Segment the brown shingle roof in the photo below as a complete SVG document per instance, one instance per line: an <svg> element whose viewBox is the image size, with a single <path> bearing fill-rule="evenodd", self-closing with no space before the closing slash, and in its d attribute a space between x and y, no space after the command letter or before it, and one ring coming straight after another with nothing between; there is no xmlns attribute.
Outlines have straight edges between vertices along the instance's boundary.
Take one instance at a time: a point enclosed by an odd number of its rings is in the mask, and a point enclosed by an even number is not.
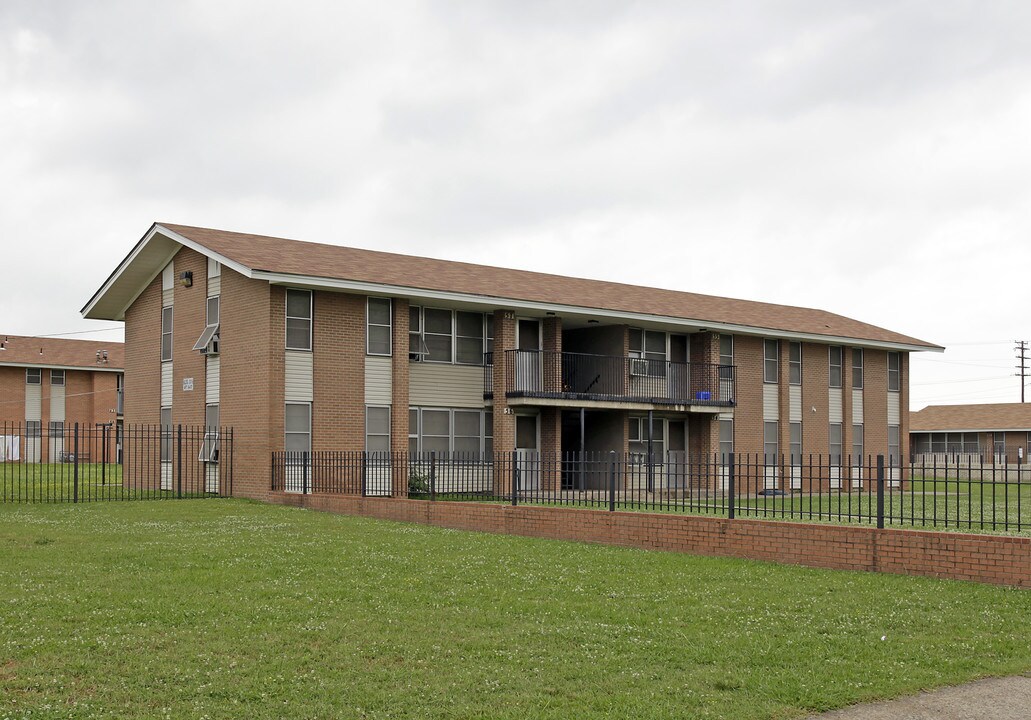
<svg viewBox="0 0 1031 720"><path fill-rule="evenodd" d="M993 404L949 405L929 406L910 415L910 432L956 431L1031 430L1031 404L1013 403Z"/></svg>
<svg viewBox="0 0 1031 720"><path fill-rule="evenodd" d="M26 365L48 367L77 367L87 369L100 369L107 370L124 368L124 344L120 342L33 337L9 335L0 335L0 340L5 348L0 351L0 363L10 365ZM98 363L96 352L107 352L108 358L106 363Z"/></svg>
<svg viewBox="0 0 1031 720"><path fill-rule="evenodd" d="M934 344L822 310L774 304L509 269L239 233L163 223L159 224L213 251L254 270L364 282L604 310L647 314L808 334L842 337L939 349Z"/></svg>

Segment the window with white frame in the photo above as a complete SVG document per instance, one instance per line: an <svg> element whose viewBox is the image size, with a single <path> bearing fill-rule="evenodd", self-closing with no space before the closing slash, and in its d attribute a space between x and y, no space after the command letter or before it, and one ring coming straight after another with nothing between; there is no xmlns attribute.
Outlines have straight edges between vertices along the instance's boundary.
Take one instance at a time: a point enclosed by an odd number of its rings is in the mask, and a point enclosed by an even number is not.
<svg viewBox="0 0 1031 720"><path fill-rule="evenodd" d="M493 451L493 420L492 411L456 408L416 408L409 409L409 453L416 453L445 455L453 452L457 454L457 459L471 459L488 458Z"/></svg>
<svg viewBox="0 0 1031 720"><path fill-rule="evenodd" d="M763 423L764 461L767 464L776 464L778 460L779 446L779 440L778 436L779 430L779 423L776 421L768 421Z"/></svg>
<svg viewBox="0 0 1031 720"><path fill-rule="evenodd" d="M173 309L170 305L161 309L161 361L172 361L172 343L173 321Z"/></svg>
<svg viewBox="0 0 1031 720"><path fill-rule="evenodd" d="M285 451L294 455L295 462L300 462L299 453L311 453L311 411L312 407L310 403L285 403Z"/></svg>
<svg viewBox="0 0 1031 720"><path fill-rule="evenodd" d="M206 325L201 335L193 347L193 349L212 354L217 351L220 309L220 296L216 295L207 298L206 305Z"/></svg>
<svg viewBox="0 0 1031 720"><path fill-rule="evenodd" d="M834 388L842 388L842 374L843 350L841 346L829 346L828 350L829 362L829 387Z"/></svg>
<svg viewBox="0 0 1031 720"><path fill-rule="evenodd" d="M888 391L900 391L901 383L901 358L900 353L896 352L887 352L888 376Z"/></svg>
<svg viewBox="0 0 1031 720"><path fill-rule="evenodd" d="M160 462L169 464L172 460L172 407L161 407L159 414L161 439L160 448Z"/></svg>
<svg viewBox="0 0 1031 720"><path fill-rule="evenodd" d="M286 289L286 349L311 351L312 347L312 292L307 290Z"/></svg>
<svg viewBox="0 0 1031 720"><path fill-rule="evenodd" d="M51 421L49 424L49 435L51 439L58 439L64 437L65 423L62 421Z"/></svg>
<svg viewBox="0 0 1031 720"><path fill-rule="evenodd" d="M453 311L449 309L410 306L409 339L409 356L411 360L439 363L450 363L482 366L484 362L484 353L493 350L493 316L469 311Z"/></svg>
<svg viewBox="0 0 1031 720"><path fill-rule="evenodd" d="M219 405L216 403L210 403L205 406L205 430L201 449L198 458L202 462L218 462L219 446Z"/></svg>
<svg viewBox="0 0 1031 720"><path fill-rule="evenodd" d="M456 311L455 320L456 341L455 348L455 363L462 364L483 365L485 329L484 315L480 313L461 311Z"/></svg>
<svg viewBox="0 0 1031 720"><path fill-rule="evenodd" d="M729 381L733 380L734 373L733 369L734 361L734 340L732 335L724 334L719 335L719 362L720 366L719 370L720 380ZM721 396L722 398L725 394L721 388Z"/></svg>
<svg viewBox="0 0 1031 720"><path fill-rule="evenodd" d="M843 427L841 423L830 423L829 428L829 446L830 462L836 465L840 465L842 461L843 449Z"/></svg>
<svg viewBox="0 0 1031 720"><path fill-rule="evenodd" d="M42 374L40 368L26 368L26 384L31 385L40 385Z"/></svg>
<svg viewBox="0 0 1031 720"><path fill-rule="evenodd" d="M997 455L1005 455L1006 451L1006 432L993 432L993 452Z"/></svg>
<svg viewBox="0 0 1031 720"><path fill-rule="evenodd" d="M802 343L793 341L789 343L789 385L802 385Z"/></svg>
<svg viewBox="0 0 1031 720"><path fill-rule="evenodd" d="M668 358L668 334L661 331L644 330L639 328L629 328L629 353L631 358L646 359L647 375L652 376L663 377L666 373L666 362Z"/></svg>
<svg viewBox="0 0 1031 720"><path fill-rule="evenodd" d="M390 416L391 408L387 406L366 406L365 431L366 435L365 446L366 451L372 453L388 453L390 449Z"/></svg>
<svg viewBox="0 0 1031 720"><path fill-rule="evenodd" d="M901 460L900 427L897 425L888 425L888 459L891 467L899 467Z"/></svg>
<svg viewBox="0 0 1031 720"><path fill-rule="evenodd" d="M647 417L631 416L629 420L629 449L631 462L639 464L649 464L648 450L649 446L649 422ZM661 418L653 418L651 440L652 453L650 463L655 464L663 464L665 455L666 421Z"/></svg>
<svg viewBox="0 0 1031 720"><path fill-rule="evenodd" d="M764 383L777 383L779 371L779 340L766 339L763 343L764 351Z"/></svg>
<svg viewBox="0 0 1031 720"><path fill-rule="evenodd" d="M367 355L391 356L392 351L392 300L388 298L371 297L367 298Z"/></svg>
<svg viewBox="0 0 1031 720"><path fill-rule="evenodd" d="M864 425L860 424L854 424L852 432L852 444L853 466L862 466L863 462L864 448Z"/></svg>
<svg viewBox="0 0 1031 720"><path fill-rule="evenodd" d="M26 432L26 436L30 438L37 438L42 436L42 426L41 421L30 420L25 422Z"/></svg>
<svg viewBox="0 0 1031 720"><path fill-rule="evenodd" d="M733 419L719 419L719 450L722 464L728 463L730 458L730 454L734 452L734 423Z"/></svg>
<svg viewBox="0 0 1031 720"><path fill-rule="evenodd" d="M64 386L66 378L65 370L51 370L51 386Z"/></svg>
<svg viewBox="0 0 1031 720"><path fill-rule="evenodd" d="M852 348L851 354L852 358L852 389L862 389L864 385L864 352L862 348Z"/></svg>
<svg viewBox="0 0 1031 720"><path fill-rule="evenodd" d="M802 422L789 422L790 461L791 465L799 467L802 463Z"/></svg>

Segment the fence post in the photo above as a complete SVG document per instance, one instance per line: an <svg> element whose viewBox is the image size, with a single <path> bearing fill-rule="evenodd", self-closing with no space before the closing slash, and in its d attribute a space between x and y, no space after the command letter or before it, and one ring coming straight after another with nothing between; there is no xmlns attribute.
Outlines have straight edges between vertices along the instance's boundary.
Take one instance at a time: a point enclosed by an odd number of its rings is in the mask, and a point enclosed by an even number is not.
<svg viewBox="0 0 1031 720"><path fill-rule="evenodd" d="M76 422L73 429L73 451L74 455L73 468L73 502L78 504L79 498L79 424Z"/></svg>
<svg viewBox="0 0 1031 720"><path fill-rule="evenodd" d="M177 497L182 498L182 425L178 423L176 432L177 442L177 456L176 465L177 487Z"/></svg>
<svg viewBox="0 0 1031 720"><path fill-rule="evenodd" d="M360 455L360 481L361 485L360 489L362 498L367 496L367 455L366 451L362 451Z"/></svg>
<svg viewBox="0 0 1031 720"><path fill-rule="evenodd" d="M107 444L107 425L101 425L101 485L106 485Z"/></svg>
<svg viewBox="0 0 1031 720"><path fill-rule="evenodd" d="M436 496L436 463L435 465L436 454L434 450L430 456L430 465L429 486L430 500L435 502Z"/></svg>
<svg viewBox="0 0 1031 720"><path fill-rule="evenodd" d="M731 451L728 455L729 462L728 483L728 519L735 520L735 453Z"/></svg>
<svg viewBox="0 0 1031 720"><path fill-rule="evenodd" d="M309 452L305 451L301 452L302 468L302 495L305 495L309 493Z"/></svg>
<svg viewBox="0 0 1031 720"><path fill-rule="evenodd" d="M614 512L616 508L616 455L615 451L610 451L609 493L609 511Z"/></svg>
<svg viewBox="0 0 1031 720"><path fill-rule="evenodd" d="M883 455L877 455L877 529L884 529L884 470L885 468Z"/></svg>
<svg viewBox="0 0 1031 720"><path fill-rule="evenodd" d="M512 467L511 486L511 504L513 507L517 505L519 482L519 470L517 456L518 458L517 451L512 451L511 456Z"/></svg>

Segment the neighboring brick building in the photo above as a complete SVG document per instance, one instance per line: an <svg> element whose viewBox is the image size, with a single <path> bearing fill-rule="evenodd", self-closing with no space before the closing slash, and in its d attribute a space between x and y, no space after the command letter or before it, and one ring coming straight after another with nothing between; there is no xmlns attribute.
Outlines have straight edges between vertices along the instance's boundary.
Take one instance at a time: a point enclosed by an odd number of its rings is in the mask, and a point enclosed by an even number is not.
<svg viewBox="0 0 1031 720"><path fill-rule="evenodd" d="M82 429L108 425L113 440L108 450L112 461L117 459L117 445L121 435L124 345L117 342L30 337L3 335L0 339L0 429L1 461L45 462L61 462L72 448L72 431L77 422Z"/></svg>
<svg viewBox="0 0 1031 720"><path fill-rule="evenodd" d="M896 461L908 454L908 353L941 347L823 311L158 223L150 229L82 310L85 317L126 321L126 421L133 423L221 424L235 428L236 490L258 498L267 494L272 451L364 450L543 453L589 451L719 454L732 450L781 459L782 467L801 467L803 456L890 454ZM775 482L796 487L794 470Z"/></svg>
<svg viewBox="0 0 1031 720"><path fill-rule="evenodd" d="M1015 464L1022 453L1025 463L1031 440L1031 404L1017 403L950 405L930 406L911 414L910 434L913 453L921 463L944 462L948 457L951 462L963 462L966 458Z"/></svg>

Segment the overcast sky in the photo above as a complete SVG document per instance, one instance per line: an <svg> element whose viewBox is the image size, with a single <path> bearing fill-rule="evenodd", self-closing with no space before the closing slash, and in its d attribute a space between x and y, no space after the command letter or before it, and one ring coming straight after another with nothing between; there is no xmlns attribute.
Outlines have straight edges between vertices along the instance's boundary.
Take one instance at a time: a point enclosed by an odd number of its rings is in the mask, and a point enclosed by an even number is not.
<svg viewBox="0 0 1031 720"><path fill-rule="evenodd" d="M914 354L911 404L1018 401L1013 340L1031 338L1031 2L599 2L256 2L59 2L3 0L0 11L0 333L52 335L112 326L80 318L78 311L153 221L176 222L827 309L949 347L945 354ZM77 336L121 338L119 332Z"/></svg>

